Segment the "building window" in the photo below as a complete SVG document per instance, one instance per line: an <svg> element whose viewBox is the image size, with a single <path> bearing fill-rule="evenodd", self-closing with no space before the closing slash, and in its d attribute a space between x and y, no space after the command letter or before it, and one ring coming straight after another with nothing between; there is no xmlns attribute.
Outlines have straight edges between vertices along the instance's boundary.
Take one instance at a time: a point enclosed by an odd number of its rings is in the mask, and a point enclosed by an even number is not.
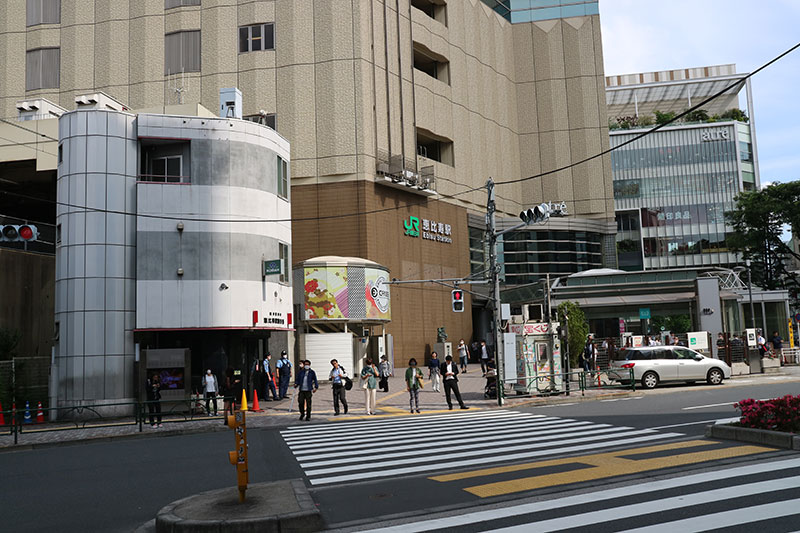
<svg viewBox="0 0 800 533"><path fill-rule="evenodd" d="M167 34L165 36L165 75L187 72L199 72L201 69L201 39L199 30L184 31Z"/></svg>
<svg viewBox="0 0 800 533"><path fill-rule="evenodd" d="M449 67L449 63L447 59L442 56L431 51L419 43L413 43L413 68L449 85L450 84Z"/></svg>
<svg viewBox="0 0 800 533"><path fill-rule="evenodd" d="M276 113L263 113L265 114L246 115L242 118L245 120L257 123L268 127L272 129L277 131L276 124Z"/></svg>
<svg viewBox="0 0 800 533"><path fill-rule="evenodd" d="M60 144L58 147L58 162L59 164L63 162L63 144Z"/></svg>
<svg viewBox="0 0 800 533"><path fill-rule="evenodd" d="M277 157L278 177L278 195L282 198L286 199L288 197L289 169L288 162L279 156Z"/></svg>
<svg viewBox="0 0 800 533"><path fill-rule="evenodd" d="M191 182L189 165L191 150L189 141L175 142L168 142L158 139L141 139L141 166L142 172L139 177L140 181L167 183L187 183ZM187 161L186 167L182 164Z"/></svg>
<svg viewBox="0 0 800 533"><path fill-rule="evenodd" d="M274 32L274 23L261 24L239 27L239 52L242 53L265 50L274 50L275 43Z"/></svg>
<svg viewBox="0 0 800 533"><path fill-rule="evenodd" d="M282 265L281 272L279 279L280 283L288 283L290 278L290 263L289 246L283 243L279 243L279 252L281 264Z"/></svg>
<svg viewBox="0 0 800 533"><path fill-rule="evenodd" d="M422 129L417 129L417 152L419 156L439 162L450 166L454 166L454 156L453 143L451 140L441 137Z"/></svg>
<svg viewBox="0 0 800 533"><path fill-rule="evenodd" d="M26 55L26 90L32 90L54 88L58 88L60 84L60 48L42 48L28 51Z"/></svg>
<svg viewBox="0 0 800 533"><path fill-rule="evenodd" d="M62 225L60 222L56 227L56 240L55 244L57 245L61 245L62 239Z"/></svg>
<svg viewBox="0 0 800 533"><path fill-rule="evenodd" d="M26 23L27 27L43 24L60 24L60 0L27 0Z"/></svg>
<svg viewBox="0 0 800 533"><path fill-rule="evenodd" d="M180 182L182 175L182 158L179 154L175 156L171 156L157 157L152 159L152 163L150 175L152 181L175 182Z"/></svg>
<svg viewBox="0 0 800 533"><path fill-rule="evenodd" d="M197 6L201 5L201 0L165 0L165 10L168 9L184 6Z"/></svg>
<svg viewBox="0 0 800 533"><path fill-rule="evenodd" d="M446 4L444 0L411 0L411 5L424 13L429 17L447 26L447 19Z"/></svg>

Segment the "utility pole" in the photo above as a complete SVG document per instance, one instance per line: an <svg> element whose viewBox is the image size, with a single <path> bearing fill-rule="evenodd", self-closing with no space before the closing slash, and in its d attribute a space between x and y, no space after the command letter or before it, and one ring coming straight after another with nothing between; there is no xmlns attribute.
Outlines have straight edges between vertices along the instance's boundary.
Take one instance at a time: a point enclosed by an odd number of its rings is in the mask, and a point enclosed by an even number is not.
<svg viewBox="0 0 800 533"><path fill-rule="evenodd" d="M504 390L503 384L504 372L503 345L500 291L497 245L498 236L496 231L495 212L495 185L493 179L489 178L487 185L488 198L486 219L489 242L489 266L494 312L493 332L495 340L495 350L497 377L496 376L498 405L502 406L504 402L503 394Z"/></svg>

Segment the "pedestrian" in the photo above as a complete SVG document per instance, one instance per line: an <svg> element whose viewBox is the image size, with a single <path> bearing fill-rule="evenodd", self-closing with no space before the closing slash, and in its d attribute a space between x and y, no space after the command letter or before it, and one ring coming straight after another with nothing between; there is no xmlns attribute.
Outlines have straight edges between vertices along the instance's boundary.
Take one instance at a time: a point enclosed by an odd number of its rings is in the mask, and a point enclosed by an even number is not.
<svg viewBox="0 0 800 533"><path fill-rule="evenodd" d="M419 405L419 391L422 386L421 380L423 376L422 371L418 368L416 359L412 357L409 361L409 366L406 371L405 378L407 389L409 393L410 411L413 415L416 409L416 413L420 414Z"/></svg>
<svg viewBox="0 0 800 533"><path fill-rule="evenodd" d="M361 370L360 375L362 382L362 387L365 391L365 407L367 415L374 415L376 407L376 394L379 372L373 362L372 358L368 357L366 360L365 365Z"/></svg>
<svg viewBox="0 0 800 533"><path fill-rule="evenodd" d="M431 358L428 366L429 368L429 378L432 384L432 390L435 392L440 392L441 374L441 360L438 359L438 355L435 351L431 353Z"/></svg>
<svg viewBox="0 0 800 533"><path fill-rule="evenodd" d="M393 375L393 370L390 364L386 355L382 355L379 366L380 380L379 386L385 393L389 393L388 378Z"/></svg>
<svg viewBox="0 0 800 533"><path fill-rule="evenodd" d="M300 414L300 420L304 420L304 415L306 421L310 421L311 417L312 403L312 396L318 389L318 383L315 371L311 369L311 360L305 360L302 367L297 373L294 387L299 389L299 394L298 403Z"/></svg>
<svg viewBox="0 0 800 533"><path fill-rule="evenodd" d="M161 396L160 390L161 388L160 377L157 373L153 373L150 379L146 379L146 391L147 403L149 414L149 420L152 428L157 428L155 427L162 428L161 403L160 405Z"/></svg>
<svg viewBox="0 0 800 533"><path fill-rule="evenodd" d="M608 338L606 341L606 352L608 361L616 360L616 354L617 348L615 342L613 338Z"/></svg>
<svg viewBox="0 0 800 533"><path fill-rule="evenodd" d="M467 374L468 361L468 357L469 353L467 345L465 343L464 339L461 339L457 348L459 353L460 367L463 372Z"/></svg>
<svg viewBox="0 0 800 533"><path fill-rule="evenodd" d="M263 390L265 386L266 380L266 373L263 368L261 359L257 359L254 363L254 366L252 374L252 380L254 395L252 399L253 403L258 390ZM262 396L263 399L263 393Z"/></svg>
<svg viewBox="0 0 800 533"><path fill-rule="evenodd" d="M771 340L775 356L780 359L782 354L782 344L783 340L780 336L778 331L774 331Z"/></svg>
<svg viewBox="0 0 800 533"><path fill-rule="evenodd" d="M452 392L455 396L457 401L461 409L468 409L461 397L458 385L458 380L457 376L459 372L458 365L454 363L451 356L447 355L444 362L440 366L443 377L446 399L449 410L453 409L451 397ZM487 363L487 370L488 368L488 361Z"/></svg>
<svg viewBox="0 0 800 533"><path fill-rule="evenodd" d="M346 398L346 390L345 388L347 375L345 369L340 365L336 359L331 360L332 369L329 374L329 378L332 384L334 411L335 416L340 414L340 401L344 410L344 414L348 414L348 406Z"/></svg>
<svg viewBox="0 0 800 533"><path fill-rule="evenodd" d="M265 373L265 378L264 397L265 401L276 401L279 399L276 387L276 377L275 372L272 368L271 363L271 355L268 351L263 361L263 369ZM270 392L272 397L270 399Z"/></svg>
<svg viewBox="0 0 800 533"><path fill-rule="evenodd" d="M757 332L757 348L761 357L766 357L768 350L766 344L766 340L762 334L762 331L759 329Z"/></svg>
<svg viewBox="0 0 800 533"><path fill-rule="evenodd" d="M487 370L487 364L489 360L489 355L487 346L485 341L482 340L480 348L480 360L482 372L484 376Z"/></svg>
<svg viewBox="0 0 800 533"><path fill-rule="evenodd" d="M581 364L585 372L591 372L594 366L594 363L596 359L596 354L597 350L594 344L591 336L587 336L587 340L583 351L581 352L580 359Z"/></svg>
<svg viewBox="0 0 800 533"><path fill-rule="evenodd" d="M718 350L724 350L725 346L725 338L723 333L719 333L718 336L716 343Z"/></svg>
<svg viewBox="0 0 800 533"><path fill-rule="evenodd" d="M205 408L208 416L213 416L217 416L217 400L216 398L219 391L219 388L216 376L212 373L211 369L207 369L206 373L202 379L202 384L205 400ZM213 402L213 415L210 409L211 402Z"/></svg>
<svg viewBox="0 0 800 533"><path fill-rule="evenodd" d="M276 369L279 379L279 399L286 399L288 388L291 376L291 369L292 365L288 358L286 351L285 350L281 352L281 357L276 365Z"/></svg>
<svg viewBox="0 0 800 533"><path fill-rule="evenodd" d="M225 378L223 394L224 411L223 420L223 424L227 425L228 421L227 420L228 415L233 415L233 409L232 393L233 385L233 369L229 366L225 372Z"/></svg>

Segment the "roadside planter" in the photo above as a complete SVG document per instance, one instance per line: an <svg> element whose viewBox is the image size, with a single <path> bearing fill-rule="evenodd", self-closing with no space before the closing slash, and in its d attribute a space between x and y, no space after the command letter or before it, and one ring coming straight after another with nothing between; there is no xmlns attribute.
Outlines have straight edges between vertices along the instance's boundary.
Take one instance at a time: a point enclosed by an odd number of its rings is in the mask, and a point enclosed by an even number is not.
<svg viewBox="0 0 800 533"><path fill-rule="evenodd" d="M766 374L779 372L780 368L780 360L777 358L762 358L761 361L762 371Z"/></svg>
<svg viewBox="0 0 800 533"><path fill-rule="evenodd" d="M800 396L785 395L786 396L769 400L763 400L745 399L733 405L740 410L742 415L739 422L732 424L707 425L706 436L708 437L752 443L779 448L800 450Z"/></svg>

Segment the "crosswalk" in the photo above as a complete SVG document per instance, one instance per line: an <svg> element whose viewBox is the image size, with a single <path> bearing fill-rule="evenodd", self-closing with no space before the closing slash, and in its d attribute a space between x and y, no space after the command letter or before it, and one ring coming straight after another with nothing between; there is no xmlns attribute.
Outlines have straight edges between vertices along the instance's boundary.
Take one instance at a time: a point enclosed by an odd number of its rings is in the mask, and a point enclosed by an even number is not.
<svg viewBox="0 0 800 533"><path fill-rule="evenodd" d="M382 533L408 533L449 529L468 526L471 530L513 533L533 530L543 532L578 529L587 530L663 533L717 530L740 531L798 531L800 527L800 457L718 469L711 471L559 498L480 511L466 512L381 528Z"/></svg>
<svg viewBox="0 0 800 533"><path fill-rule="evenodd" d="M327 426L292 426L280 432L312 486L321 486L337 483L350 483L428 473L432 470L443 471L473 467L480 467L540 458L557 454L600 451L611 448L665 440L683 436L679 433L671 433L505 410L453 414L429 415L410 417L334 423ZM439 450L441 454L431 454L429 450ZM376 468L375 460L379 457L380 468Z"/></svg>

